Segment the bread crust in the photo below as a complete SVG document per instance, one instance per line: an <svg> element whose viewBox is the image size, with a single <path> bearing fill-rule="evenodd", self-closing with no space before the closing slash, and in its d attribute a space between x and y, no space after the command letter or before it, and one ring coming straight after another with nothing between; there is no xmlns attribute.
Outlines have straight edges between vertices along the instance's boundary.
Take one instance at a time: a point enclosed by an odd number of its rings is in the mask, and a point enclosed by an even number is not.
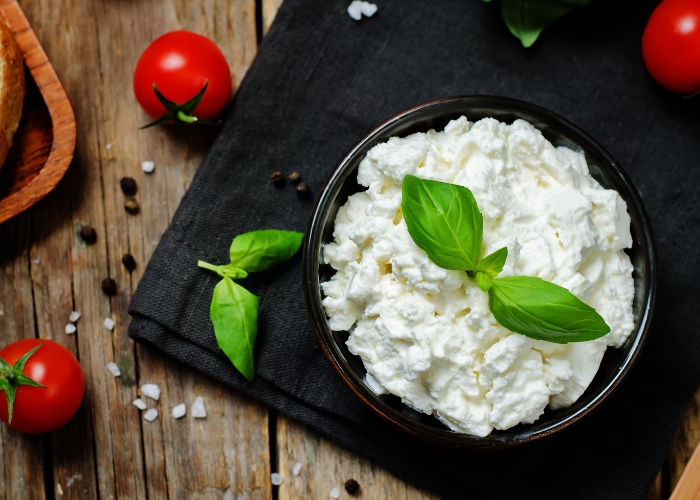
<svg viewBox="0 0 700 500"><path fill-rule="evenodd" d="M4 18L0 17L0 133L4 137L0 138L0 169L5 160L21 118L25 94L25 85L23 61L23 57L15 41L12 33Z"/></svg>

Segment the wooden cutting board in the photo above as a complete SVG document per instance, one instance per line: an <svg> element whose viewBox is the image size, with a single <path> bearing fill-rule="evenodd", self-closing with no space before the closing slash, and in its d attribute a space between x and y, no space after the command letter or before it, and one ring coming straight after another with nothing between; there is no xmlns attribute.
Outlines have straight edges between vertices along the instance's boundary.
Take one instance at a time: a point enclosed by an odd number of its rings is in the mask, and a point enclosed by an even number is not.
<svg viewBox="0 0 700 500"><path fill-rule="evenodd" d="M26 93L22 118L12 146L4 165L0 169L0 224L35 204L55 187L64 175L72 159L76 140L76 126L74 113L65 91L17 0L0 0L0 13L8 22L25 61Z"/></svg>
<svg viewBox="0 0 700 500"><path fill-rule="evenodd" d="M669 500L700 500L700 444L695 450L690 460L686 466L680 479Z"/></svg>

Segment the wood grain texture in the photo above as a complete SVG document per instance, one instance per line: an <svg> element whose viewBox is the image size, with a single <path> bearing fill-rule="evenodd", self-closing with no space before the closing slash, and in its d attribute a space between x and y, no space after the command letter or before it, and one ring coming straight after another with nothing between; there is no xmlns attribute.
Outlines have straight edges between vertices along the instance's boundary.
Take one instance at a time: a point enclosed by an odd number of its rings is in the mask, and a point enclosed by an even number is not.
<svg viewBox="0 0 700 500"><path fill-rule="evenodd" d="M76 418L46 439L22 435L0 425L0 499L90 499L271 499L270 470L278 469L286 480L276 493L280 500L327 498L333 486L348 500L343 484L351 476L360 483L364 499L430 499L438 497L406 484L370 461L355 455L282 416L276 418L275 436L269 436L267 409L142 345L135 345L127 338L128 304L146 264L218 130L205 128L178 131L167 128L136 130L149 120L136 103L131 90L132 70L141 52L155 36L173 29L189 29L209 36L220 46L230 63L235 85L241 81L257 50L255 0L151 0L147 2L116 0L22 0L22 5L74 105L80 136L71 168L56 189L28 211L0 226L0 346L19 338L36 336L54 339L79 356L87 381L86 399ZM664 471L650 492L649 500L666 500L700 436L700 393L688 410ZM149 424L132 404L140 383L155 382L163 389L159 402L147 400L149 406L159 409L159 419ZM126 215L118 182L124 176L136 178L141 214ZM261 26L267 31L281 0L260 0ZM77 235L83 224L92 224L98 231L98 243L86 246ZM203 396L209 416L202 420L190 417L189 409L196 396ZM100 280L109 275L118 282L118 295L110 300L100 290ZM76 336L62 333L71 309L82 312ZM134 255L138 266L132 274L126 271L119 260L126 251ZM188 405L188 415L178 420L169 416L173 407L182 401ZM104 367L111 359L122 367L122 376L116 380ZM141 160L154 160L157 171L149 175L140 171ZM112 317L117 325L112 333L102 326L103 318ZM303 464L299 477L291 471L298 460Z"/></svg>
<svg viewBox="0 0 700 500"><path fill-rule="evenodd" d="M697 447L688 462L671 495L670 500L700 500L700 447Z"/></svg>
<svg viewBox="0 0 700 500"><path fill-rule="evenodd" d="M353 454L324 438L310 432L301 425L280 415L277 426L278 436L279 470L285 481L279 488L279 500L330 498L330 491L337 487L341 493L340 499L360 498L376 500L393 500L397 499L416 500L439 499L437 495L416 488L402 481L370 461ZM345 482L352 478L360 484L361 493L355 497L351 497L344 489ZM300 462L303 466L298 476L293 475L293 469L296 462Z"/></svg>
<svg viewBox="0 0 700 500"><path fill-rule="evenodd" d="M23 211L37 202L53 189L63 177L71 161L76 141L76 125L73 110L64 89L17 0L0 0L0 10L10 26L17 44L24 58L28 72L27 77L28 91L25 97L23 119L15 137L15 142L3 167L3 175L0 181L0 223ZM32 84L39 92L32 92Z"/></svg>
<svg viewBox="0 0 700 500"><path fill-rule="evenodd" d="M279 8L282 4L283 0L262 0L262 18L263 34L266 34L268 32L271 25Z"/></svg>
<svg viewBox="0 0 700 500"><path fill-rule="evenodd" d="M668 481L671 492L675 489L678 482L694 452L700 444L700 390L698 390L689 404L683 418L670 450L666 465L668 472ZM696 473L700 478L700 469L696 469Z"/></svg>

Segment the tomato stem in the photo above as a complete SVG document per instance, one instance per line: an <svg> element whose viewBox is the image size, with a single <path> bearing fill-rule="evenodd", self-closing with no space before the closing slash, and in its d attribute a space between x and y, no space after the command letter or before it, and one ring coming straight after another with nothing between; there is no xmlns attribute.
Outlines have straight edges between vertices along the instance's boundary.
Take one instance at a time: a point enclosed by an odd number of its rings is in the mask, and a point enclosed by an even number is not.
<svg viewBox="0 0 700 500"><path fill-rule="evenodd" d="M31 379L22 373L25 366L30 357L42 346L42 342L22 356L15 362L14 366L7 363L4 359L0 358L0 371L3 376L0 380L0 391L4 391L8 407L8 423L12 422L13 406L17 387L25 385L29 386L45 388L47 387Z"/></svg>
<svg viewBox="0 0 700 500"><path fill-rule="evenodd" d="M157 125L167 123L194 124L195 123L209 125L215 125L219 123L201 119L193 115L196 108L200 103L208 87L208 81L206 81L202 89L193 97L183 104L176 103L166 98L158 89L155 83L152 84L154 93L166 110L166 113L156 120L140 128L142 129L148 128Z"/></svg>

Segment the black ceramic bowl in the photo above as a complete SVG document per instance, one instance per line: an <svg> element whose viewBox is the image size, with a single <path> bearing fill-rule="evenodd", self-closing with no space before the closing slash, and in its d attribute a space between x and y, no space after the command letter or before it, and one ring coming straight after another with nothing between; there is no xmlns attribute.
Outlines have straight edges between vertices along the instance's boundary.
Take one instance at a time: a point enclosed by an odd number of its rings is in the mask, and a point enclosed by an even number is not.
<svg viewBox="0 0 700 500"><path fill-rule="evenodd" d="M528 103L508 98L481 96L459 96L441 99L417 106L390 119L366 136L340 163L321 190L312 214L304 245L303 274L306 303L313 328L322 349L336 371L357 397L378 415L408 433L432 442L452 447L499 448L537 440L568 427L583 418L606 400L626 377L637 359L649 333L656 297L658 265L651 227L638 193L616 160L595 140L581 129L553 112ZM349 333L331 331L322 304L323 294L319 284L330 279L335 270L322 262L322 245L331 241L336 212L351 194L366 189L355 182L358 165L372 147L394 136L403 136L432 129L442 130L447 123L463 114L472 122L485 117L492 117L509 124L518 118L526 120L542 131L543 135L555 146L565 146L584 152L592 176L606 188L615 189L626 202L631 221L631 231L634 243L628 252L634 267L635 296L634 303L635 328L625 344L619 349L607 349L596 377L575 404L568 408L553 411L549 409L533 424L521 424L505 431L495 431L483 438L450 430L435 418L418 412L403 404L398 397L391 395L378 396L364 382L365 369L360 357L351 354L345 344Z"/></svg>

